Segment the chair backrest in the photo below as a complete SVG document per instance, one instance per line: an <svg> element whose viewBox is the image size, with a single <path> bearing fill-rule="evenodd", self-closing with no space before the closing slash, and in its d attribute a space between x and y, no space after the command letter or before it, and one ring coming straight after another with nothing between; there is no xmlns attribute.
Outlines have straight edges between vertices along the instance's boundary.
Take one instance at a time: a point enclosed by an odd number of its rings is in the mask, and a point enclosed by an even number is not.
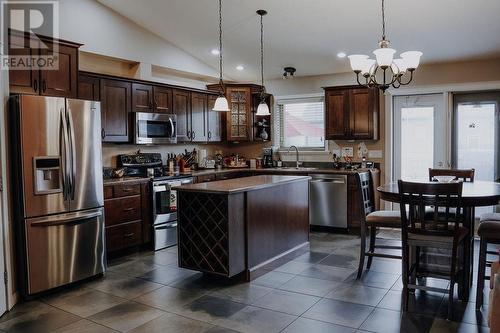
<svg viewBox="0 0 500 333"><path fill-rule="evenodd" d="M463 216L461 203L463 182L459 181L447 183L440 183L436 182L424 183L407 182L400 180L398 182L399 193L401 197L401 215L403 238L409 233L407 232L425 234L450 236L454 234L462 223Z"/></svg>
<svg viewBox="0 0 500 333"><path fill-rule="evenodd" d="M362 173L357 173L356 175L358 190L361 195L359 196L360 200L360 207L362 208L362 212L365 216L374 211L375 211L374 195L374 191L373 186L372 177L370 172L366 172Z"/></svg>
<svg viewBox="0 0 500 333"><path fill-rule="evenodd" d="M439 169L429 168L429 181L435 181L435 176L451 176L455 177L455 180L461 180L465 182L474 182L475 169Z"/></svg>

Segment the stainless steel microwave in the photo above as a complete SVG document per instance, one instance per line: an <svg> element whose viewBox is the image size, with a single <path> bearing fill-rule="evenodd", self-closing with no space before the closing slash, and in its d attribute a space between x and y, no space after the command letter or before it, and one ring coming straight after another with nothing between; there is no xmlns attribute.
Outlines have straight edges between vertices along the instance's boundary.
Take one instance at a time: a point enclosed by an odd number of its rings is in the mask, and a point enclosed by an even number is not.
<svg viewBox="0 0 500 333"><path fill-rule="evenodd" d="M172 114L158 113L136 112L135 117L136 128L135 135L135 144L166 144L177 143L176 116Z"/></svg>

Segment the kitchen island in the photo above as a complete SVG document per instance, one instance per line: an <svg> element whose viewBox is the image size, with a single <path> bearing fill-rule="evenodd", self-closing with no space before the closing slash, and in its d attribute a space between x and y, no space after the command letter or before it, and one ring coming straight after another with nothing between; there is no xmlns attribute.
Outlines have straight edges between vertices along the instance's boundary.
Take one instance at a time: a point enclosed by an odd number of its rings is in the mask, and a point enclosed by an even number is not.
<svg viewBox="0 0 500 333"><path fill-rule="evenodd" d="M257 176L186 185L176 188L178 192L178 232L179 266L185 268L226 277L241 276L247 281L253 279L274 262L308 247L309 237L308 203L309 197L308 184L310 176L260 175Z"/></svg>

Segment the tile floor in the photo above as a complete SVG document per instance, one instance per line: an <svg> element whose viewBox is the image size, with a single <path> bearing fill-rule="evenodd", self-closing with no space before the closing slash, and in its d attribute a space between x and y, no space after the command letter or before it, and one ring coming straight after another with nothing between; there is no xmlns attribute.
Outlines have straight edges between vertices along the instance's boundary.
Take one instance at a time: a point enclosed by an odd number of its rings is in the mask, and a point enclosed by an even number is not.
<svg viewBox="0 0 500 333"><path fill-rule="evenodd" d="M359 240L354 236L313 233L311 237L311 251L304 254L249 283L236 282L228 283L177 267L176 247L156 252L145 252L112 261L105 277L38 300L17 305L0 319L0 332L39 333L47 332L94 333L119 332L147 333L164 332L186 333L275 332L293 333L378 332L488 332L485 316L487 308L476 314L474 303L455 302L455 317L453 321L445 320L447 303L443 294L418 292L411 300L409 313L401 314L401 299L400 262L387 259L375 259L371 270L365 273L360 281L355 280ZM389 244L395 240L384 239Z"/></svg>

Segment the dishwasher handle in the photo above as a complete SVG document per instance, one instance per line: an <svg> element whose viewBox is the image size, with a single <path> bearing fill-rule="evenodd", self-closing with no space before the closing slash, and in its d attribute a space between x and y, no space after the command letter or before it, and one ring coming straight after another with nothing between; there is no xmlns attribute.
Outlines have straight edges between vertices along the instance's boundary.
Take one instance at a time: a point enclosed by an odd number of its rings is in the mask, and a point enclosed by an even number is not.
<svg viewBox="0 0 500 333"><path fill-rule="evenodd" d="M345 179L341 178L322 178L318 179L313 179L309 182L314 183L331 183L340 184L344 184L346 183Z"/></svg>

